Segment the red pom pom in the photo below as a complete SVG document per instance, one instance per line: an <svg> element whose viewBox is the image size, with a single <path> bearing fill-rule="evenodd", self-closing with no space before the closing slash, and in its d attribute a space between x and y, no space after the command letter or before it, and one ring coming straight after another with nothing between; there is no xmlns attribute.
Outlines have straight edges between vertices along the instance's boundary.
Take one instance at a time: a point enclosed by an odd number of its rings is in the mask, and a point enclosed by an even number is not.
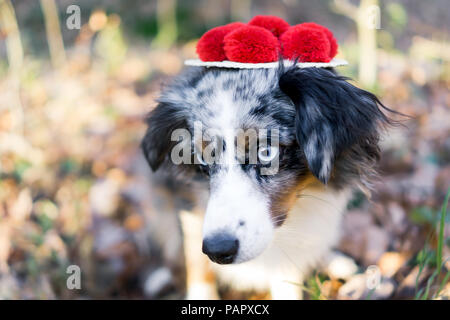
<svg viewBox="0 0 450 320"><path fill-rule="evenodd" d="M269 31L263 28L255 26L245 26L229 33L224 39L224 48L226 57L231 61L246 63L261 63L277 61L279 49L279 43L277 38Z"/></svg>
<svg viewBox="0 0 450 320"><path fill-rule="evenodd" d="M226 56L223 47L223 40L226 35L231 32L246 25L240 22L235 22L222 26L216 27L206 32L199 40L197 44L196 50L199 56L202 61L221 61L226 60Z"/></svg>
<svg viewBox="0 0 450 320"><path fill-rule="evenodd" d="M283 33L289 28L289 24L284 20L281 18L274 16L267 15L269 16L258 15L251 19L249 23L248 24L250 25L262 27L270 31L277 37L278 37Z"/></svg>
<svg viewBox="0 0 450 320"><path fill-rule="evenodd" d="M330 43L330 50L329 55L331 59L334 58L337 53L338 49L338 46L337 41L334 36L332 32L327 28L323 26L313 22L309 22L307 23L303 23L298 26L300 26L312 28L323 31L327 37Z"/></svg>
<svg viewBox="0 0 450 320"><path fill-rule="evenodd" d="M329 55L330 49L330 44L325 33L320 30L299 25L289 28L280 38L283 56L288 59L294 59L298 58L300 62L329 62L331 59Z"/></svg>

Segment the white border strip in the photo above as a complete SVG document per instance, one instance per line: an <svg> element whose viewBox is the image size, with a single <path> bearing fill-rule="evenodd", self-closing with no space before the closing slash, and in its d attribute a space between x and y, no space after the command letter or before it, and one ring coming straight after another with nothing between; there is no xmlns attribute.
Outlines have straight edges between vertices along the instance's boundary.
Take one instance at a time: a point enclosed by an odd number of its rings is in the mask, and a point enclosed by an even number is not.
<svg viewBox="0 0 450 320"><path fill-rule="evenodd" d="M207 67L232 68L245 69L268 68L276 68L279 66L279 62L261 63L244 63L229 61L202 61L198 59L189 59L184 61L184 64L188 66ZM334 67L348 65L348 61L341 59L336 59L336 58L328 62L299 62L295 65L300 68L306 68L315 67L319 68L328 67ZM285 66L291 66L294 62L291 60L284 60Z"/></svg>

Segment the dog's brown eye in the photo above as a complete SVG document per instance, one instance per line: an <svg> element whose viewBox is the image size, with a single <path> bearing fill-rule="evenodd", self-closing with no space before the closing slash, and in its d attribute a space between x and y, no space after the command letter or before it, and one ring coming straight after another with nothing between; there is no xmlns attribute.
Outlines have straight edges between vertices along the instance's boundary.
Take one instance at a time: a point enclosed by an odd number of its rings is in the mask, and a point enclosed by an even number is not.
<svg viewBox="0 0 450 320"><path fill-rule="evenodd" d="M278 148L274 146L269 146L271 147L263 147L259 148L258 153L258 159L263 163L268 163L275 159L275 157L277 157L279 152Z"/></svg>

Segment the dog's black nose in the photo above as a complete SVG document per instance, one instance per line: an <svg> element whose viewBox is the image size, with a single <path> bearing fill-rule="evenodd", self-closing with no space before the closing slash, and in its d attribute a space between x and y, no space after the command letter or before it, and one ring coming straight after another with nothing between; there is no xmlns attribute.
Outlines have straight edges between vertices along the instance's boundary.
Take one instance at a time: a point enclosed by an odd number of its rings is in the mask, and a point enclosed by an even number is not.
<svg viewBox="0 0 450 320"><path fill-rule="evenodd" d="M232 263L235 258L238 251L239 243L238 239L226 233L219 233L219 234L208 237L203 240L202 250L204 254L208 255L209 258L214 262L221 264L228 264Z"/></svg>

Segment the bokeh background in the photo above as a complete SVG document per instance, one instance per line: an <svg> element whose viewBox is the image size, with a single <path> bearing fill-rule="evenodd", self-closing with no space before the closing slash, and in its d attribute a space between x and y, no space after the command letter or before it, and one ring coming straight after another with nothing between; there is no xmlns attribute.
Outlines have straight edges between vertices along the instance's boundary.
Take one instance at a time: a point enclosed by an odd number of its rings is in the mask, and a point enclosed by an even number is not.
<svg viewBox="0 0 450 320"><path fill-rule="evenodd" d="M146 180L149 173L140 153L139 144L145 129L143 121L161 87L182 69L184 59L195 57L195 41L209 28L232 21L247 21L256 14L278 15L292 24L311 21L325 25L333 31L340 45L339 57L349 60L350 66L339 68L340 72L355 79L356 84L377 93L387 106L410 116L400 127L389 129L382 143L381 177L370 200L356 192L344 221L343 236L338 249L350 257L356 266L350 273L339 274L338 270L316 271L303 285L307 299L448 299L450 295L450 213L445 217L441 210L450 181L450 48L448 22L450 18L448 0L423 1L419 0L327 0L317 1L295 0L274 1L262 0L157 0L152 1L98 0L67 1L63 0L0 0L0 299L183 298L185 289L180 231L174 215L153 208L158 196ZM80 266L82 273L82 290L68 290L66 268L73 264ZM68 6L77 4L81 10L81 30L68 30L66 23ZM382 276L381 286L368 292L366 267L376 265ZM379 29L366 28L367 6L379 6ZM237 293L224 290L221 298L268 298L268 293Z"/></svg>

